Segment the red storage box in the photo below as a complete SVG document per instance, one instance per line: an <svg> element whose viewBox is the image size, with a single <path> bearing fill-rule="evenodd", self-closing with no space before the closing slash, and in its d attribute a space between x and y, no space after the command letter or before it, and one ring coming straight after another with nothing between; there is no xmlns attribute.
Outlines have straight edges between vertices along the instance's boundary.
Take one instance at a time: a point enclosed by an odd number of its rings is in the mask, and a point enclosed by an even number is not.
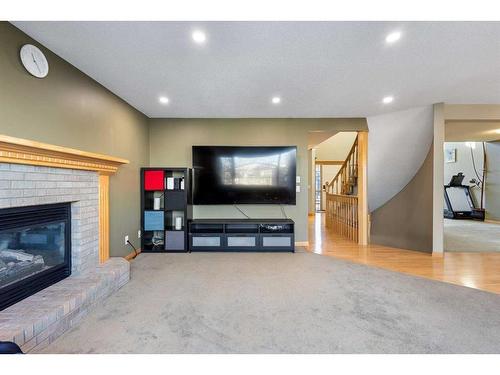
<svg viewBox="0 0 500 375"><path fill-rule="evenodd" d="M144 189L149 191L154 190L164 190L164 171L162 170L152 170L150 171L145 171L144 174Z"/></svg>

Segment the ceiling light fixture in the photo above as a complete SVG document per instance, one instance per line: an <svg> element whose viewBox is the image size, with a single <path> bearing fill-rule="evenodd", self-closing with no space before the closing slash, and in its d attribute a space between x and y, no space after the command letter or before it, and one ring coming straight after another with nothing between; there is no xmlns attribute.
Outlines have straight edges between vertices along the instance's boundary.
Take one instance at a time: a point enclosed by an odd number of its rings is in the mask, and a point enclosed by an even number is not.
<svg viewBox="0 0 500 375"><path fill-rule="evenodd" d="M160 96L159 99L158 99L161 104L168 104L169 102L169 98L165 96Z"/></svg>
<svg viewBox="0 0 500 375"><path fill-rule="evenodd" d="M500 129L496 129L494 132L497 134L500 134Z"/></svg>
<svg viewBox="0 0 500 375"><path fill-rule="evenodd" d="M273 104L279 104L281 102L281 98L277 96L274 96L271 101L272 101Z"/></svg>
<svg viewBox="0 0 500 375"><path fill-rule="evenodd" d="M401 38L401 32L397 31L395 32L393 32L387 35L385 41L390 44L391 44L397 41Z"/></svg>
<svg viewBox="0 0 500 375"><path fill-rule="evenodd" d="M206 40L206 35L203 31L197 30L192 32L192 37L193 41L199 44L203 44Z"/></svg>
<svg viewBox="0 0 500 375"><path fill-rule="evenodd" d="M394 97L392 96L387 96L383 98L382 102L385 104L389 104L393 102L394 101Z"/></svg>

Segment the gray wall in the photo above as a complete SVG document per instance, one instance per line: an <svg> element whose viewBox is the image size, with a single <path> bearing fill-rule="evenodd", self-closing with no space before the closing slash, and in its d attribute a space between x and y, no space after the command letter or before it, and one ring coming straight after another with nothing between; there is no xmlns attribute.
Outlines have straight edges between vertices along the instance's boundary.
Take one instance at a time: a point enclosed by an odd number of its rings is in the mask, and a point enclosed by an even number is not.
<svg viewBox="0 0 500 375"><path fill-rule="evenodd" d="M140 227L139 216L139 167L149 165L149 143L147 118L74 67L36 42L7 22L0 22L0 134L44 142L52 144L112 155L130 160L130 164L120 168L117 174L111 177L110 206L110 251L113 256L127 255L132 250L123 244L125 234L130 234L130 239L137 244L137 231ZM50 65L49 75L44 79L37 79L26 72L19 60L19 48L26 43L35 44L43 50Z"/></svg>
<svg viewBox="0 0 500 375"><path fill-rule="evenodd" d="M433 150L431 147L423 164L411 181L397 194L385 204L371 213L371 243L406 249L428 252L432 252L433 240L433 223L432 219L433 201Z"/></svg>
<svg viewBox="0 0 500 375"><path fill-rule="evenodd" d="M488 169L485 187L486 215L487 219L500 221L500 142L488 142L486 147L487 155L487 169Z"/></svg>
<svg viewBox="0 0 500 375"><path fill-rule="evenodd" d="M298 149L297 173L301 178L301 192L297 194L297 204L293 206L284 206L287 216L293 219L296 223L296 241L307 241L308 188L308 161L307 148L309 131L332 130L346 131L353 130L367 130L366 119L151 119L150 124L150 166L192 166L191 145L296 145ZM226 218L243 217L233 206L195 206L193 215L198 218L222 217ZM251 217L269 217L273 218L282 217L281 209L276 205L241 205L240 208Z"/></svg>

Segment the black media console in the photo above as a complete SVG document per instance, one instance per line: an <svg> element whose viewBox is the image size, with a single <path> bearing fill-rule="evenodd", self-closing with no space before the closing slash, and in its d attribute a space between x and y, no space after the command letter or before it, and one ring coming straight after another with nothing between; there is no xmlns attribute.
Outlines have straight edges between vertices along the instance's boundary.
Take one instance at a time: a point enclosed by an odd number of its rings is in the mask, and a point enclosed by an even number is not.
<svg viewBox="0 0 500 375"><path fill-rule="evenodd" d="M287 219L193 219L188 223L189 239L189 251L253 251L294 252L294 224L293 220Z"/></svg>

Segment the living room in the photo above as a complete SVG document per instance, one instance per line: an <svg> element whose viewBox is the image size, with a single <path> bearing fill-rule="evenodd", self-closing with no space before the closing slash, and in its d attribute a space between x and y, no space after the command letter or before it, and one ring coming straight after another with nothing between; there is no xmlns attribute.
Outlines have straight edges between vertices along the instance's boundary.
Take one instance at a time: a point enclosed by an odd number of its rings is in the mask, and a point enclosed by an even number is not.
<svg viewBox="0 0 500 375"><path fill-rule="evenodd" d="M124 17L82 22L66 15L50 21L35 14L27 18L5 14L0 29L0 352L32 354L375 354L498 353L500 247L491 228L496 228L496 135L500 131L499 50L490 46L500 37L500 22L385 21L238 21L134 20ZM447 180L463 171L476 182L459 181L466 197L475 196L465 217L447 217ZM452 224L471 231L450 241L448 231ZM451 150L458 149L456 162L444 162ZM489 234L476 238L480 226ZM464 127L453 138L452 127ZM471 141L475 147L469 168Z"/></svg>

